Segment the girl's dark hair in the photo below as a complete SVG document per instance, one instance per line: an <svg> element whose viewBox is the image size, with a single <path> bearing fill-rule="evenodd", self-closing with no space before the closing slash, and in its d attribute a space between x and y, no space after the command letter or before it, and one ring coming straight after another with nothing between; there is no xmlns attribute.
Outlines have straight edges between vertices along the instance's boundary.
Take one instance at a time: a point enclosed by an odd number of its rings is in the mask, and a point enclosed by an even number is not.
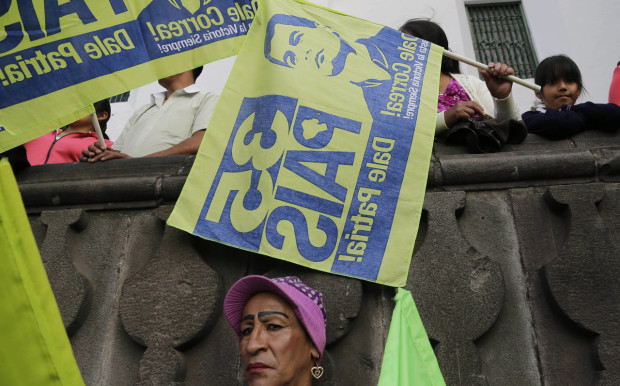
<svg viewBox="0 0 620 386"><path fill-rule="evenodd" d="M96 112L97 113L107 112L108 115L107 118L99 122L102 131L105 132L105 131L107 127L107 123L111 116L111 105L109 101L110 100L106 98L93 104Z"/></svg>
<svg viewBox="0 0 620 386"><path fill-rule="evenodd" d="M541 87L547 84L552 84L561 79L570 82L575 82L581 91L583 88L582 77L579 69L576 63L566 55L557 55L548 57L539 63L535 71L534 79L536 84L541 86Z"/></svg>
<svg viewBox="0 0 620 386"><path fill-rule="evenodd" d="M443 47L444 49L449 50L448 41L446 34L438 24L427 19L411 19L400 27L400 31L425 40ZM460 73L459 62L456 60L443 56L441 68L441 72L446 73Z"/></svg>
<svg viewBox="0 0 620 386"><path fill-rule="evenodd" d="M195 68L192 70L194 81L196 81L198 77L199 77L203 70L203 66L198 66L200 67Z"/></svg>

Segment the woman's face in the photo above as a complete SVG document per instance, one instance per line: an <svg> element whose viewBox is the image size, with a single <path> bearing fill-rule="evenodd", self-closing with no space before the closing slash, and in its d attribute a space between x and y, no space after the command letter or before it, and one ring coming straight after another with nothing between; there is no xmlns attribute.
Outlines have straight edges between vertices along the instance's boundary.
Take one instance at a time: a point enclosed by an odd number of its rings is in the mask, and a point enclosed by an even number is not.
<svg viewBox="0 0 620 386"><path fill-rule="evenodd" d="M290 305L277 295L270 293L260 293L253 296L244 307L241 325L242 338L240 344L240 348L245 376L250 386L263 385L298 385L311 384L311 369L313 365L313 357L318 358L318 352L310 341Z"/></svg>

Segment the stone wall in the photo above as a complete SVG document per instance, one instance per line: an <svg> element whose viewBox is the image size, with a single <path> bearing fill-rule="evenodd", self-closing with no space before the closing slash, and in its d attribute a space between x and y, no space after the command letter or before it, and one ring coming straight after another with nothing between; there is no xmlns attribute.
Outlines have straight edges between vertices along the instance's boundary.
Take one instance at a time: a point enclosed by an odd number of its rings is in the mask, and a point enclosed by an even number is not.
<svg viewBox="0 0 620 386"><path fill-rule="evenodd" d="M620 385L620 136L592 131L569 140L549 142L531 134L525 142L496 154L467 154L464 148L436 145L430 167L424 212L406 287L412 291L447 383L469 385ZM191 236L164 224L193 163L193 157L119 160L98 164L64 164L32 167L17 176L33 229L82 374L87 385L243 385L236 339L221 311L224 292L238 279L246 274L295 275L324 293L328 317L327 346L325 358L326 375L317 385L374 385L377 381L393 306L394 288L317 272Z"/></svg>

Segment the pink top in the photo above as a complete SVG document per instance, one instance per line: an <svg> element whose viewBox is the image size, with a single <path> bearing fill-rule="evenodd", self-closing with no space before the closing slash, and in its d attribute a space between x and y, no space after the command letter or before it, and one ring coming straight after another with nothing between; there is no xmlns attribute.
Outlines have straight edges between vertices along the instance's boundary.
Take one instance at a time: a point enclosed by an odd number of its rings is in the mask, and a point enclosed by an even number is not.
<svg viewBox="0 0 620 386"><path fill-rule="evenodd" d="M95 132L83 133L70 133L58 139L55 137L61 130L56 130L28 142L24 144L29 162L32 166L36 165L69 162L78 162L83 150L97 141L97 136ZM106 140L106 146L112 146L112 141Z"/></svg>
<svg viewBox="0 0 620 386"><path fill-rule="evenodd" d="M462 101L471 101L465 89L452 77L444 93L439 93L438 102L438 113L449 109L454 106L457 102Z"/></svg>

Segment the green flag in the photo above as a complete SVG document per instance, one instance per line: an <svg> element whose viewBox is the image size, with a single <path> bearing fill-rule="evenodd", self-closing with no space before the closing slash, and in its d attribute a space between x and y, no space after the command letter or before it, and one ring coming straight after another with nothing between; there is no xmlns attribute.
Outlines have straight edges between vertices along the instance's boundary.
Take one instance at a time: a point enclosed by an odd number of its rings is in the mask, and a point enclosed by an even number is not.
<svg viewBox="0 0 620 386"><path fill-rule="evenodd" d="M399 288L395 298L396 303L386 344L378 386L387 386L436 385L445 385L439 366L410 292Z"/></svg>
<svg viewBox="0 0 620 386"><path fill-rule="evenodd" d="M11 166L5 158L0 163L0 267L0 346L0 385L84 385L53 294L36 245Z"/></svg>

